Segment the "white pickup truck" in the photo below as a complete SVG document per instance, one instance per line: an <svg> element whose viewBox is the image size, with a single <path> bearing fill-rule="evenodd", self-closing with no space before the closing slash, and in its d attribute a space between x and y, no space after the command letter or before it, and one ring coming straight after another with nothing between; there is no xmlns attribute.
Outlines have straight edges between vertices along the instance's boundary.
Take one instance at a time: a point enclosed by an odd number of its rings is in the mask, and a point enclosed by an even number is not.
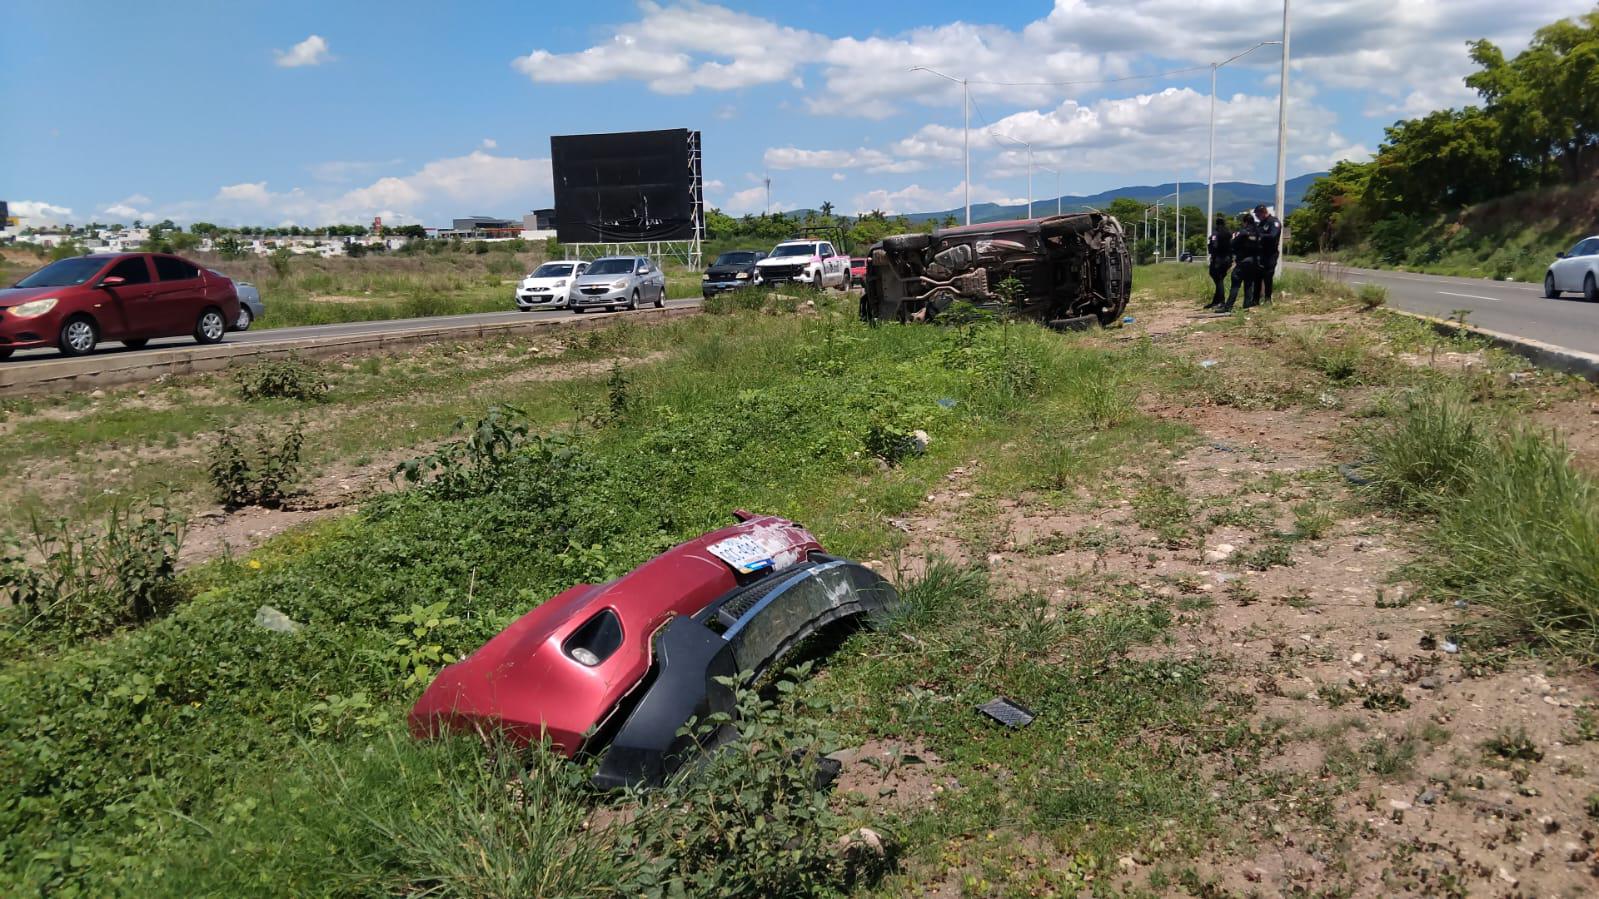
<svg viewBox="0 0 1599 899"><path fill-rule="evenodd" d="M838 253L828 240L787 240L777 245L767 258L755 263L760 283L765 284L796 282L809 284L817 288L832 287L844 291L851 286L850 261L848 257Z"/></svg>

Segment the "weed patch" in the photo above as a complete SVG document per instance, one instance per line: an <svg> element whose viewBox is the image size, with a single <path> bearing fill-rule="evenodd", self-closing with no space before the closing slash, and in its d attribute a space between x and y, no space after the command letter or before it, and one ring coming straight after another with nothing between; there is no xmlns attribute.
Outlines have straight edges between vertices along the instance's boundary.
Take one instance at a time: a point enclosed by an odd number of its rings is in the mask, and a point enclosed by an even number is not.
<svg viewBox="0 0 1599 899"><path fill-rule="evenodd" d="M301 471L301 455L304 439L303 426L297 419L278 435L264 429L242 432L226 427L219 433L209 455L207 472L217 499L229 508L257 505L278 506L287 498L288 491Z"/></svg>

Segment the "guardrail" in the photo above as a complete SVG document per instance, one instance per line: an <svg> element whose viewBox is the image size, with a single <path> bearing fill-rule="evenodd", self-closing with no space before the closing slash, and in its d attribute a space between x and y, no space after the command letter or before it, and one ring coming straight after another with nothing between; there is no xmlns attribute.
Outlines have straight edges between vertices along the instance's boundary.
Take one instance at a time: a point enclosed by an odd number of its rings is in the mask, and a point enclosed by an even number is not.
<svg viewBox="0 0 1599 899"><path fill-rule="evenodd" d="M643 310L602 317L578 316L520 321L457 324L309 338L276 340L150 350L36 362L18 361L0 364L0 395L20 395L69 391L154 380L161 377L223 370L231 366L287 356L291 351L301 356L319 358L349 354L377 353L439 341L503 338L546 330L589 330L606 327L620 321L641 322L662 321L699 313L698 306Z"/></svg>

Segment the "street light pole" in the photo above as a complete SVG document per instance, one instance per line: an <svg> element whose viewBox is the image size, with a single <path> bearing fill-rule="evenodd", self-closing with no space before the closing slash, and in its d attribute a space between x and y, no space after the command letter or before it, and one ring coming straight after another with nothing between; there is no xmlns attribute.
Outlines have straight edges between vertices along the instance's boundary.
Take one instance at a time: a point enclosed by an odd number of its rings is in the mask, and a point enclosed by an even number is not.
<svg viewBox="0 0 1599 899"><path fill-rule="evenodd" d="M909 71L924 71L961 85L962 89L963 121L963 144L965 225L971 225L971 209L970 188L971 184L969 139L970 135L969 119L970 111L968 79L954 77L925 66L912 66Z"/></svg>
<svg viewBox="0 0 1599 899"><path fill-rule="evenodd" d="M1289 0L1283 0L1283 16L1279 114L1278 154L1277 158L1276 213L1280 223L1286 222L1285 200L1287 141L1287 120L1290 54ZM1282 274L1282 257L1280 244L1275 276ZM1279 242L1286 242L1286 229L1280 228Z"/></svg>
<svg viewBox="0 0 1599 899"><path fill-rule="evenodd" d="M1215 213L1214 205L1215 153L1215 117L1217 94L1217 74L1220 68L1249 54L1261 47L1280 44L1280 41L1263 41L1225 60L1211 65L1211 83L1209 141L1209 168L1207 192L1207 205L1205 226L1208 234L1210 229L1214 228Z"/></svg>

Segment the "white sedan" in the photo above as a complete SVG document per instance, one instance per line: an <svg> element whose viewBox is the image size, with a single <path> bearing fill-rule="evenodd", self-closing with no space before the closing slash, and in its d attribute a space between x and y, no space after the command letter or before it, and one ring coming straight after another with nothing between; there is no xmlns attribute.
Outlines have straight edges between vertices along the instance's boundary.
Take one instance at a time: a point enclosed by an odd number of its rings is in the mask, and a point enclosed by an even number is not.
<svg viewBox="0 0 1599 899"><path fill-rule="evenodd" d="M547 261L518 283L515 293L516 307L523 312L538 309L561 309L569 306L574 285L578 277L587 271L588 263L575 260Z"/></svg>
<svg viewBox="0 0 1599 899"><path fill-rule="evenodd" d="M1585 300L1592 302L1599 301L1599 236L1591 236L1580 241L1568 252L1559 254L1556 260L1550 265L1544 280L1544 292L1547 297L1558 298L1563 291L1581 291Z"/></svg>

